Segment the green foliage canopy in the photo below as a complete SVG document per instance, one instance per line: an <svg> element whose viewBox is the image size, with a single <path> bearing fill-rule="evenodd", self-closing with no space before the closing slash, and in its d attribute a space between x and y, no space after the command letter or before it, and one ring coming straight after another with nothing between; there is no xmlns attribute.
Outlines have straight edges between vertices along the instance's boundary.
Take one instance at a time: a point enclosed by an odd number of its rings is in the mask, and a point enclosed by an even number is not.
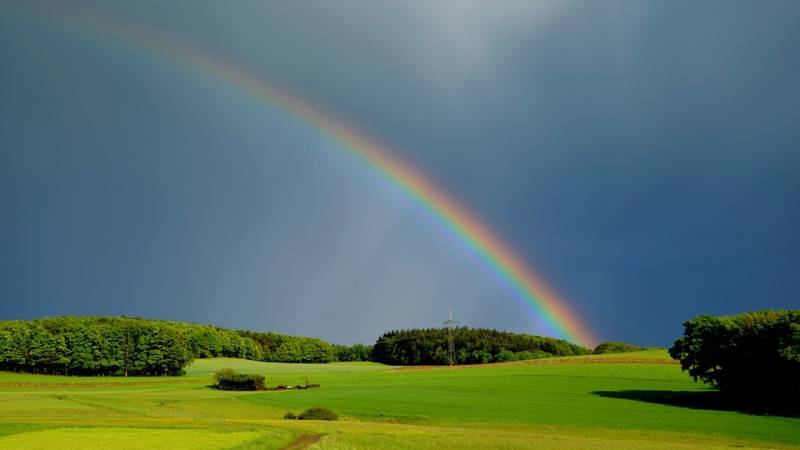
<svg viewBox="0 0 800 450"><path fill-rule="evenodd" d="M334 345L338 361L346 362L361 361L367 361L371 360L373 346L362 344L355 344L350 346L342 345Z"/></svg>
<svg viewBox="0 0 800 450"><path fill-rule="evenodd" d="M238 332L242 337L251 339L259 348L263 356L261 359L265 361L278 362L309 363L325 363L337 361L337 351L334 345L320 339L307 337L293 336L288 336L270 332L259 332L239 330Z"/></svg>
<svg viewBox="0 0 800 450"><path fill-rule="evenodd" d="M732 316L716 317L708 315L701 315L684 323L685 332L674 344L670 351L670 355L681 362L682 369L686 371L696 380L701 380L719 387L722 392L729 394L737 400L759 408L800 410L800 310L765 310Z"/></svg>
<svg viewBox="0 0 800 450"><path fill-rule="evenodd" d="M7 370L54 374L81 375L177 375L193 358L187 335L181 330L165 322L126 318L82 317L61 317L27 321L0 321L0 366Z"/></svg>

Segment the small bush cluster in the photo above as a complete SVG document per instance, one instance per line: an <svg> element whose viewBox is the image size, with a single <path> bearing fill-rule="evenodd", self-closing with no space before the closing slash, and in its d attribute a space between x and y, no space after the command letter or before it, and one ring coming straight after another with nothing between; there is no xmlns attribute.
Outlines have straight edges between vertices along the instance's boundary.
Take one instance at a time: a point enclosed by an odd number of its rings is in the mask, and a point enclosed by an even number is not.
<svg viewBox="0 0 800 450"><path fill-rule="evenodd" d="M232 368L219 369L214 375L216 383L216 387L221 390L229 390L250 391L265 390L266 388L264 381L265 377L260 375L250 374L237 374Z"/></svg>
<svg viewBox="0 0 800 450"><path fill-rule="evenodd" d="M299 420L319 420L334 421L338 420L338 415L333 411L325 408L319 407L313 407L308 409L301 413L298 417Z"/></svg>
<svg viewBox="0 0 800 450"><path fill-rule="evenodd" d="M291 411L287 412L284 416L284 419L291 420L317 420L334 421L338 420L338 415L333 411L329 409L321 407L313 407L304 411L298 415Z"/></svg>

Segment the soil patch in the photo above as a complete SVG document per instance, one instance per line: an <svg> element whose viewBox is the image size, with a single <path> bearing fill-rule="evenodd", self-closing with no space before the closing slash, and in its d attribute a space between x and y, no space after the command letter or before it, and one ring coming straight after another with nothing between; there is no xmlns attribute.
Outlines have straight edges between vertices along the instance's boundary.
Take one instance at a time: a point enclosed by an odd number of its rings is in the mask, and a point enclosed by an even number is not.
<svg viewBox="0 0 800 450"><path fill-rule="evenodd" d="M318 434L316 435L302 435L297 438L291 443L287 446L281 450L301 450L306 448L314 444L320 440L324 435L322 434Z"/></svg>

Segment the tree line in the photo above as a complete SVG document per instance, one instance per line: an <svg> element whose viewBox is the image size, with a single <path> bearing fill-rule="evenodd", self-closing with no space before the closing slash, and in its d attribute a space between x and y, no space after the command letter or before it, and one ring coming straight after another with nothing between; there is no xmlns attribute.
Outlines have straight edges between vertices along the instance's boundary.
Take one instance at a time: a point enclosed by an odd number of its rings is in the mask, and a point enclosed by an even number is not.
<svg viewBox="0 0 800 450"><path fill-rule="evenodd" d="M211 325L126 317L58 317L24 321L0 321L0 370L69 375L177 375L195 358L230 357L262 361L296 363L326 363L336 361L374 361L395 365L439 365L448 363L447 331L443 329L419 329L390 331L381 336L374 345L337 345L315 338L223 328ZM474 364L589 354L590 350L559 339L478 328L461 327L453 330L457 364Z"/></svg>
<svg viewBox="0 0 800 450"><path fill-rule="evenodd" d="M122 318L76 317L63 317L26 321L0 321L0 364L6 370L53 374L80 375L166 375L179 373L193 358L190 341L186 334L176 327L164 322Z"/></svg>
<svg viewBox="0 0 800 450"><path fill-rule="evenodd" d="M123 317L59 317L25 321L0 321L0 368L9 371L70 375L173 375L182 373L183 368L195 358L220 357L231 357L262 361L285 362L324 363L338 360L340 352L351 347L335 346L320 339L282 335L274 333L226 329L210 325Z"/></svg>
<svg viewBox="0 0 800 450"><path fill-rule="evenodd" d="M457 364L475 364L533 359L557 356L568 356L590 354L590 350L561 339L500 331L492 329L459 327L452 330ZM386 364L397 365L440 365L448 363L448 333L446 329L437 328L390 331L379 337L372 351L372 359Z"/></svg>

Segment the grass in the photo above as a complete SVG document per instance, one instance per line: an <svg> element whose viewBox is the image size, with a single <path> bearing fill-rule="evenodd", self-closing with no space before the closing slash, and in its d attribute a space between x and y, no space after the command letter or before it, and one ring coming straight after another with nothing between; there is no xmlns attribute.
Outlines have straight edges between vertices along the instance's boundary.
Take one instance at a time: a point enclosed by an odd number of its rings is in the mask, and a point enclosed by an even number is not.
<svg viewBox="0 0 800 450"><path fill-rule="evenodd" d="M749 415L686 402L686 398L713 396L704 385L695 383L673 363L662 349L616 355L602 355L473 367L406 370L370 363L346 363L310 365L267 363L229 359L197 360L184 377L144 378L83 378L0 373L0 448L31 448L51 442L62 442L62 448L146 448L150 442L173 449L189 443L192 448L283 448L302 435L325 435L310 448L567 448L800 448L800 419ZM223 367L266 376L267 385L318 383L321 389L277 392L223 392L208 388L214 371ZM340 414L339 422L297 421L281 420L287 410L298 412L313 406L327 407Z"/></svg>
<svg viewBox="0 0 800 450"><path fill-rule="evenodd" d="M110 448L135 450L143 448L165 448L190 450L196 448L227 448L259 438L259 432L252 431L234 432L218 432L201 429L164 429L142 428L117 428L95 427L93 428L57 428L38 431L19 433L5 438L0 445L7 448L19 448L48 450L53 448L54 443L58 443L59 448L86 449Z"/></svg>

